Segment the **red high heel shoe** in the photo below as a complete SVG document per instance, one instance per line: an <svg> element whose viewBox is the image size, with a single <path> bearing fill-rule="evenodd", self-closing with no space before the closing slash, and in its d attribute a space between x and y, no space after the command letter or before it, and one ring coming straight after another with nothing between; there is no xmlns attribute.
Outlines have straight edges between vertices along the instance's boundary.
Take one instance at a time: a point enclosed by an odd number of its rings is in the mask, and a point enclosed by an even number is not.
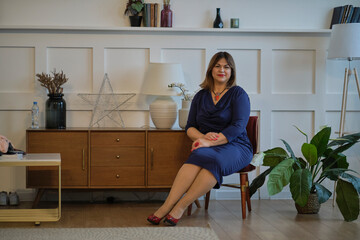
<svg viewBox="0 0 360 240"><path fill-rule="evenodd" d="M148 221L153 224L155 225L159 225L159 224L162 219L163 218L160 218L156 216L153 214L152 214L147 218L147 222Z"/></svg>
<svg viewBox="0 0 360 240"><path fill-rule="evenodd" d="M164 223L166 223L171 226L176 226L176 225L180 219L181 218L177 219L173 217L169 214L165 217Z"/></svg>

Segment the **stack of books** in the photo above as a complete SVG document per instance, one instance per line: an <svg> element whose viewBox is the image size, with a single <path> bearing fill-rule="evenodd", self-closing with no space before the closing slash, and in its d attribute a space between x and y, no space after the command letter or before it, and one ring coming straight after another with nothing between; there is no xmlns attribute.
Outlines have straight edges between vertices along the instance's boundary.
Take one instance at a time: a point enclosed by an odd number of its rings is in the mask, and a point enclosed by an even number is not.
<svg viewBox="0 0 360 240"><path fill-rule="evenodd" d="M333 13L330 28L331 29L334 24L354 23L359 23L360 21L360 12L359 7L355 7L352 5L345 5L343 6L335 7L333 11Z"/></svg>
<svg viewBox="0 0 360 240"><path fill-rule="evenodd" d="M160 22L160 11L159 4L157 3L146 3L144 4L143 15L143 26L146 27L158 27Z"/></svg>

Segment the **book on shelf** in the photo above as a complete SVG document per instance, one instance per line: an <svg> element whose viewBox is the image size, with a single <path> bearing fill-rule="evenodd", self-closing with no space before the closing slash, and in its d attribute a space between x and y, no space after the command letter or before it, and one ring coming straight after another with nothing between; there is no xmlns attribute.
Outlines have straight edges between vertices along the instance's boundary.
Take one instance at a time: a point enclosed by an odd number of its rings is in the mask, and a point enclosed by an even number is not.
<svg viewBox="0 0 360 240"><path fill-rule="evenodd" d="M150 3L146 3L144 4L143 13L143 26L146 27L150 27Z"/></svg>
<svg viewBox="0 0 360 240"><path fill-rule="evenodd" d="M159 26L157 25L158 21L158 13L159 5L160 4L156 3L154 5L154 27L155 27Z"/></svg>
<svg viewBox="0 0 360 240"><path fill-rule="evenodd" d="M352 17L350 23L358 23L359 21L360 12L360 8L358 7L354 7L354 9Z"/></svg>
<svg viewBox="0 0 360 240"><path fill-rule="evenodd" d="M343 6L339 6L334 8L331 22L330 29L332 29L332 27L335 23L336 24L340 23L341 20L340 20L344 10L344 7Z"/></svg>

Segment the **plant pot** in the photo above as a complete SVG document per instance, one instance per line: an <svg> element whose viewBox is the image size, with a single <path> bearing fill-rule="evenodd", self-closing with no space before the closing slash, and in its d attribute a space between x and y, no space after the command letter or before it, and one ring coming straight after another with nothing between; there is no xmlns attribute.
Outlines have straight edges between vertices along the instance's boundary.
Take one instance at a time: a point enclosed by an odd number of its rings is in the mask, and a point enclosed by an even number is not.
<svg viewBox="0 0 360 240"><path fill-rule="evenodd" d="M130 21L130 25L133 27L140 27L142 19L142 16L129 16Z"/></svg>
<svg viewBox="0 0 360 240"><path fill-rule="evenodd" d="M179 124L180 128L185 129L187 122L189 111L191 103L191 101L182 100L182 107L183 108L179 109Z"/></svg>
<svg viewBox="0 0 360 240"><path fill-rule="evenodd" d="M307 204L303 207L302 207L295 203L295 206L299 214L316 214L319 212L320 208L320 204L318 200L318 197L316 193L310 193Z"/></svg>
<svg viewBox="0 0 360 240"><path fill-rule="evenodd" d="M64 94L48 94L49 98L47 100L45 104L45 116L46 120L45 123L45 127L48 129L65 129L66 127L66 103L64 99L63 98Z"/></svg>

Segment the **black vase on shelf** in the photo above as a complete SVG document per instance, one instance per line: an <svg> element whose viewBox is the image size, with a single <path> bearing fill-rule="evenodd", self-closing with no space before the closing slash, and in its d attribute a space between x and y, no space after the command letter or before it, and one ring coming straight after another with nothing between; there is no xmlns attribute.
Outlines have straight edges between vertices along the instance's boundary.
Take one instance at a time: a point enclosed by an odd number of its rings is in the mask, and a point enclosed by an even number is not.
<svg viewBox="0 0 360 240"><path fill-rule="evenodd" d="M223 28L223 24L220 14L220 8L216 8L216 10L217 14L213 24L213 28Z"/></svg>
<svg viewBox="0 0 360 240"><path fill-rule="evenodd" d="M45 123L45 127L48 129L65 129L66 127L66 103L64 99L63 98L64 95L60 93L55 93L57 94L48 94L49 98L47 100L45 104L45 116L46 120Z"/></svg>

